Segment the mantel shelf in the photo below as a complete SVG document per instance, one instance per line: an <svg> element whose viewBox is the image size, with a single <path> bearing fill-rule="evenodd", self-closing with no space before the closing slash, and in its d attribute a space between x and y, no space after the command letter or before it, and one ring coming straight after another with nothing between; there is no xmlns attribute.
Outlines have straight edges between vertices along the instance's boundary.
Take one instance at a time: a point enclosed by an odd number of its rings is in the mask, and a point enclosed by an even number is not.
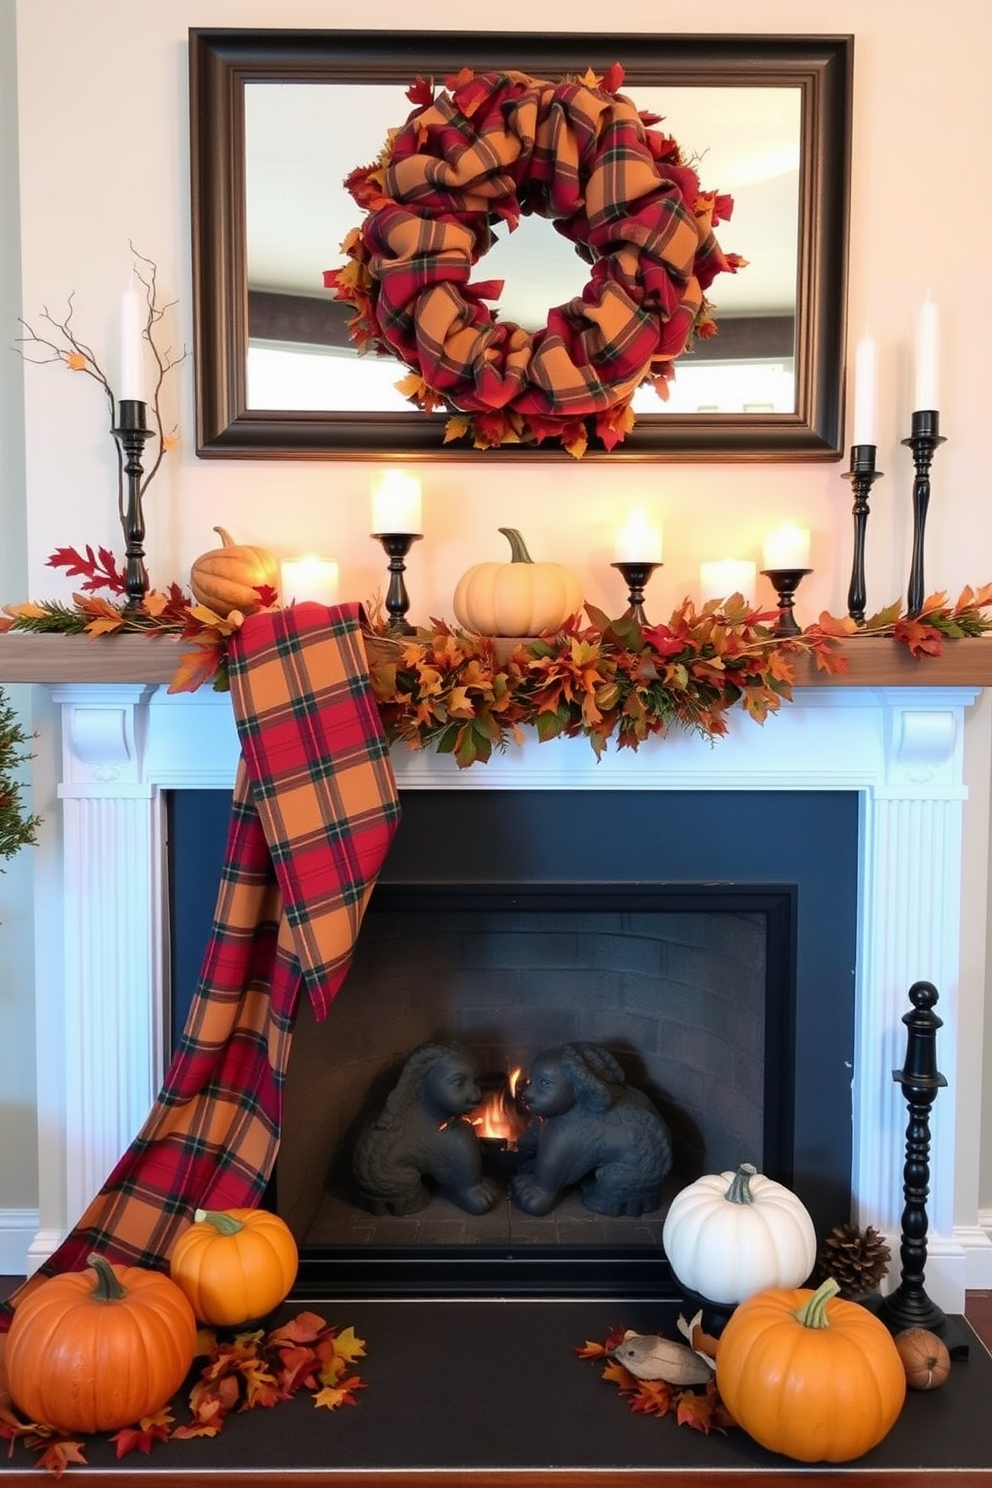
<svg viewBox="0 0 992 1488"><path fill-rule="evenodd" d="M7 633L0 635L0 683L62 684L67 683L168 685L176 669L181 642L173 635L154 637L131 634L94 638L53 634ZM795 664L796 686L913 687L992 687L992 637L972 638L948 642L940 658L915 659L903 644L884 637L853 637L841 647L848 661L848 673L836 677L817 670L814 658L798 657Z"/></svg>

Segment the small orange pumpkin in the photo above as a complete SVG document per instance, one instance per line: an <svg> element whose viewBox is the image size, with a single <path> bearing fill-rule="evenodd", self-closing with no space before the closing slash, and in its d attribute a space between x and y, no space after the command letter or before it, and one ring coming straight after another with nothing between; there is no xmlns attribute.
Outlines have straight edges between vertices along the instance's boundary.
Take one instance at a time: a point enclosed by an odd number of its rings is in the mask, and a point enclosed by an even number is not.
<svg viewBox="0 0 992 1488"><path fill-rule="evenodd" d="M859 1304L837 1298L838 1282L830 1277L814 1292L805 1288L774 1288L756 1292L737 1306L720 1337L716 1355L716 1381L720 1396L737 1423L765 1448L804 1462L843 1462L862 1456L885 1437L900 1414L906 1396L906 1376L893 1338L882 1322Z"/></svg>
<svg viewBox="0 0 992 1488"><path fill-rule="evenodd" d="M222 547L208 551L196 558L191 568L190 587L196 600L224 618L235 608L247 614L261 607L257 587L267 586L278 592L280 580L279 566L271 553L260 547L236 544L224 527L214 527L221 538Z"/></svg>
<svg viewBox="0 0 992 1488"><path fill-rule="evenodd" d="M519 637L544 635L555 632L582 607L583 599L580 583L573 570L555 562L533 562L517 529L499 528L511 545L510 563L486 562L473 566L460 579L454 593L453 608L457 621L468 631L490 637Z"/></svg>
<svg viewBox="0 0 992 1488"><path fill-rule="evenodd" d="M43 1282L16 1307L7 1341L5 1362L11 1398L28 1419L64 1433L113 1431L132 1424L164 1407L180 1387L193 1362L197 1326L189 1303L178 1286L166 1275L143 1268L118 1266L95 1254L87 1258L90 1271L61 1273Z"/></svg>
<svg viewBox="0 0 992 1488"><path fill-rule="evenodd" d="M200 1321L215 1326L235 1326L264 1317L284 1300L294 1282L298 1267L298 1251L292 1232L279 1216L263 1209L238 1208L220 1212L196 1210L193 1223L179 1235L169 1256L170 1275L185 1294Z"/></svg>

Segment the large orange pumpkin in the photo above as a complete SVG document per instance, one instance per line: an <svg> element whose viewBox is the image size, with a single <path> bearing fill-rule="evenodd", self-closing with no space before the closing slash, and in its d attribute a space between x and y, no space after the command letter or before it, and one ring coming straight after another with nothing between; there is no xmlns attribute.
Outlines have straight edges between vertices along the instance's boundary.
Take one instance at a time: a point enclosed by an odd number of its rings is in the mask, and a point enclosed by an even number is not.
<svg viewBox="0 0 992 1488"><path fill-rule="evenodd" d="M225 528L215 527L223 546L200 555L193 563L190 575L190 587L196 600L225 618L235 608L247 614L259 608L261 603L257 588L267 586L278 592L280 581L280 569L275 559L266 549L235 543Z"/></svg>
<svg viewBox="0 0 992 1488"><path fill-rule="evenodd" d="M24 1416L64 1433L112 1431L133 1424L163 1408L180 1387L193 1363L197 1326L189 1302L169 1276L142 1268L111 1265L103 1256L89 1256L90 1271L62 1273L43 1282L16 1307L7 1342L5 1360L10 1395Z"/></svg>
<svg viewBox="0 0 992 1488"><path fill-rule="evenodd" d="M214 1326L235 1326L264 1317L283 1301L293 1284L298 1269L298 1251L292 1232L278 1215L262 1209L234 1209L217 1212L197 1210L193 1222L177 1239L169 1256L170 1275L185 1294L199 1319Z"/></svg>
<svg viewBox="0 0 992 1488"><path fill-rule="evenodd" d="M878 1318L858 1304L837 1298L838 1283L831 1277L815 1292L805 1288L773 1288L754 1293L735 1309L719 1339L716 1355L716 1379L719 1393L736 1422L764 1447L804 1462L843 1462L862 1456L885 1437L899 1416L906 1394L906 1375L892 1336Z"/></svg>

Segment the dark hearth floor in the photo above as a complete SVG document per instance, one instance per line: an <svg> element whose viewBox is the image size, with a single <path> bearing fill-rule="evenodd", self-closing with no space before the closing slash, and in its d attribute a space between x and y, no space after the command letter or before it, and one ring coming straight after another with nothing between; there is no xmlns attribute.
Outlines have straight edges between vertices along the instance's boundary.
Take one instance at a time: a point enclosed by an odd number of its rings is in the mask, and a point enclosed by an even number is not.
<svg viewBox="0 0 992 1488"><path fill-rule="evenodd" d="M318 1410L305 1392L286 1404L229 1418L219 1438L157 1444L148 1459L129 1456L118 1463L108 1442L94 1438L87 1442L89 1469L71 1468L67 1481L113 1480L115 1485L153 1475L159 1488L204 1482L357 1485L413 1483L591 1484L675 1482L689 1472L695 1481L738 1482L753 1476L774 1476L777 1485L800 1480L811 1471L762 1450L740 1431L705 1437L672 1421L633 1414L613 1386L601 1380L601 1364L576 1358L573 1350L587 1339L600 1340L616 1325L676 1336L671 1304L628 1301L308 1301L302 1305L339 1327L352 1326L367 1343L367 1357L356 1366L367 1384L356 1409ZM911 1392L896 1428L857 1466L901 1483L906 1473L921 1473L929 1485L952 1477L958 1485L992 1478L992 1358L963 1320L955 1319L971 1344L968 1361L955 1363L948 1385L930 1394ZM28 1454L18 1446L12 1459L0 1457L0 1482L41 1482ZM177 1419L186 1419L185 1398L176 1404Z"/></svg>

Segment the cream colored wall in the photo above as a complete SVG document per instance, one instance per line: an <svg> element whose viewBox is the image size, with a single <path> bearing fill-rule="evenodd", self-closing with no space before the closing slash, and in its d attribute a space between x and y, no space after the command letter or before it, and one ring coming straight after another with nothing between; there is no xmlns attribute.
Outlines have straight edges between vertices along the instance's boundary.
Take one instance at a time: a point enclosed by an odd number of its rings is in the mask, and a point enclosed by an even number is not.
<svg viewBox="0 0 992 1488"><path fill-rule="evenodd" d="M905 590L911 529L909 456L899 442L910 427L913 317L928 289L940 304L943 325L942 428L949 440L936 457L927 546L927 580L951 590L992 578L992 503L988 502L988 344L992 321L992 279L982 262L992 223L986 180L990 113L987 60L992 53L992 9L982 0L949 0L923 38L898 0L755 0L745 13L732 0L714 0L684 17L695 31L852 32L856 38L848 346L868 327L881 348L879 467L887 473L874 491L868 545L868 602L881 606ZM75 324L111 368L116 363L118 299L131 262L128 241L157 262L163 292L178 299L176 339L191 344L186 48L188 26L329 26L339 17L318 0L155 0L23 0L17 5L23 313L30 320L75 294ZM615 611L624 599L609 564L613 529L634 502L656 503L665 523L665 566L649 590L652 610L663 613L694 587L700 557L712 557L715 530L721 551L759 558L762 533L787 518L812 528L814 573L800 594L803 620L826 608L843 613L850 568L850 488L837 464L561 464L505 467L488 459L423 465L425 540L412 552L407 573L414 619L449 614L453 584L469 563L503 554L497 526L520 526L534 555L570 562L581 571L589 600ZM382 585L383 557L369 534L369 466L362 462L199 461L193 452L193 369L187 361L169 384L183 440L153 484L146 506L149 563L155 580L183 579L217 523L282 555L313 547L340 559L344 594L367 600ZM44 566L57 544L118 543L113 450L100 389L50 365L24 369L26 501L27 568L19 593L6 573L7 599L68 595L72 586ZM963 995L976 1009L984 997L988 820L988 710L983 704L969 725L969 768L975 787L966 822L969 907ZM953 1093L971 1135L963 1144L959 1189L972 1219L977 1205L980 1073L973 1049L967 1089ZM548 0L540 26L574 31L603 29L603 9L589 0ZM536 21L530 0L507 0L497 17L479 14L479 22L527 32ZM647 32L660 24L657 6L631 0L618 29ZM467 26L464 6L439 0L429 18L438 30ZM409 6L381 0L375 24L405 30L412 21ZM732 223L720 237L732 249Z"/></svg>

